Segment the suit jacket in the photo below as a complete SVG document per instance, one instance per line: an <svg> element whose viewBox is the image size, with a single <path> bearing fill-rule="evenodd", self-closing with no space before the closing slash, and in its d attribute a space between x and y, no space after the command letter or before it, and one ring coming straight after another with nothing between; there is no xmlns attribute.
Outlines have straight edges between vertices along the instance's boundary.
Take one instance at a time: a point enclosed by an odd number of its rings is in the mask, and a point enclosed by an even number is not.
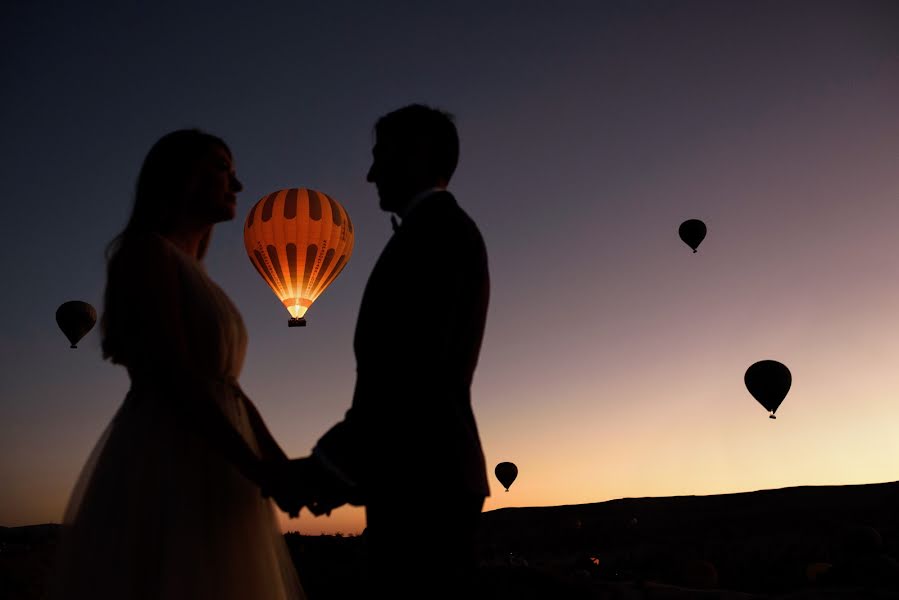
<svg viewBox="0 0 899 600"><path fill-rule="evenodd" d="M485 245L478 228L448 192L437 192L423 199L405 218L384 249L369 278L360 307L354 339L357 376L352 404L343 421L331 428L318 442L315 451L359 486L360 501L428 493L489 495L484 456L471 406L470 389L484 332L489 296L489 278Z"/></svg>

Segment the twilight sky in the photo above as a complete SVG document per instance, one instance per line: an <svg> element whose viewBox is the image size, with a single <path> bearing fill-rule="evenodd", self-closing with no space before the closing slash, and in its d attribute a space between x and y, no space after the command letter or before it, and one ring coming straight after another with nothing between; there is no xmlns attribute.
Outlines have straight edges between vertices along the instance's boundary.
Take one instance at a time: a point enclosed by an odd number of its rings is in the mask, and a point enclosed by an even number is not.
<svg viewBox="0 0 899 600"><path fill-rule="evenodd" d="M624 497L717 493L799 485L869 483L899 479L899 4L890 1L456 1L436 7L413 1L244 3L73 3L11 1L0 7L0 146L4 217L0 350L0 526L58 522L77 473L128 390L125 371L101 360L96 329L72 351L53 319L58 304L77 298L102 308L105 246L127 220L139 164L154 141L170 130L196 125L229 142L243 183L238 219L215 229L207 267L242 312L251 340L241 382L290 456L304 455L349 406L354 376L351 336L366 277L392 230L366 178L374 123L381 114L415 101L454 112L462 143L460 166L450 188L482 229L490 257L493 297L472 396L493 485L485 508L586 503ZM355 223L356 247L347 268L307 313L308 328L287 329L287 313L248 261L242 242L243 219L258 198L283 187L312 187L341 201ZM783 361L793 372L793 387L773 422L745 390L742 373L756 360ZM343 508L329 518L281 520L285 531L358 533L365 523L362 509ZM687 218L703 219L710 232L696 255L679 240L676 227ZM507 494L491 475L494 464L515 461L521 474Z"/></svg>

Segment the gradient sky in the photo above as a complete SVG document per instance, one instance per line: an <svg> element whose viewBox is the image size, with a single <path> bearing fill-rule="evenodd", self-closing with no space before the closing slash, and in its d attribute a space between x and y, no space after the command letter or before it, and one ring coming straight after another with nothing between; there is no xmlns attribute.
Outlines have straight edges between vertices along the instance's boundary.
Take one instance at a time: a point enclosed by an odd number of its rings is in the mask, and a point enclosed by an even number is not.
<svg viewBox="0 0 899 600"><path fill-rule="evenodd" d="M450 189L482 228L490 258L493 299L472 398L489 466L513 460L521 471L509 494L494 480L485 508L586 503L624 497L719 493L799 485L868 483L899 480L899 4L894 2L763 1L451 2L438 9L419 2L192 3L68 3L13 1L0 6L2 256L5 289L0 302L0 526L58 521L80 468L127 391L126 372L101 360L96 329L72 351L53 320L57 305L74 298L102 307L105 246L127 220L139 164L154 141L170 130L195 125L221 136L231 145L243 183L238 220L217 227L206 265L244 315L251 340L241 382L290 456L304 455L349 406L354 376L352 336L363 285L391 230L366 179L374 120L411 101L429 103L455 113L462 142L461 162ZM305 329L288 329L288 314L252 267L242 245L242 220L255 201L275 189L303 186L321 190L343 203L356 225L356 247L347 268L309 311ZM743 386L743 372L756 360L782 360L793 372L793 388L772 422ZM284 530L355 533L364 526L362 509L344 507L328 518L282 519ZM710 230L697 255L679 240L676 227L687 218L702 218Z"/></svg>

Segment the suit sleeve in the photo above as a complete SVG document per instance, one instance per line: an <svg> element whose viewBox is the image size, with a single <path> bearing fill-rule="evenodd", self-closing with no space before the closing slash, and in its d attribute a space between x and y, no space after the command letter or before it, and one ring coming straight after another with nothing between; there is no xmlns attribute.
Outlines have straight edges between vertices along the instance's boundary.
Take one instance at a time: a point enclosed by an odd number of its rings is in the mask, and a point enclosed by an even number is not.
<svg viewBox="0 0 899 600"><path fill-rule="evenodd" d="M393 281L393 289L379 291L390 295L389 312L378 321L389 325L380 335L384 362L382 368L389 376L372 384L362 378L358 379L352 406L344 418L319 440L314 451L341 479L356 482L383 467L377 464L408 450L420 436L427 436L441 418L452 418L441 412L449 409L449 402L441 402L439 396L454 386L468 388L479 348L486 308L487 271L483 244L475 229L423 230L411 245L417 250L403 254L399 268L402 276Z"/></svg>

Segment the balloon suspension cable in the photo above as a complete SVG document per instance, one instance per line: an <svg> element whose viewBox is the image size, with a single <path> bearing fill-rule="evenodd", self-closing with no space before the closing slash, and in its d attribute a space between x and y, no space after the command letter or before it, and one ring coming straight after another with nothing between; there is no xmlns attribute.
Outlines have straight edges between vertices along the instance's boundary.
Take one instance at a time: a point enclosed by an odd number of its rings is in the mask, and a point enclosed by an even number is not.
<svg viewBox="0 0 899 600"><path fill-rule="evenodd" d="M306 327L306 322L305 318L299 317L301 318L292 318L288 320L288 327Z"/></svg>

